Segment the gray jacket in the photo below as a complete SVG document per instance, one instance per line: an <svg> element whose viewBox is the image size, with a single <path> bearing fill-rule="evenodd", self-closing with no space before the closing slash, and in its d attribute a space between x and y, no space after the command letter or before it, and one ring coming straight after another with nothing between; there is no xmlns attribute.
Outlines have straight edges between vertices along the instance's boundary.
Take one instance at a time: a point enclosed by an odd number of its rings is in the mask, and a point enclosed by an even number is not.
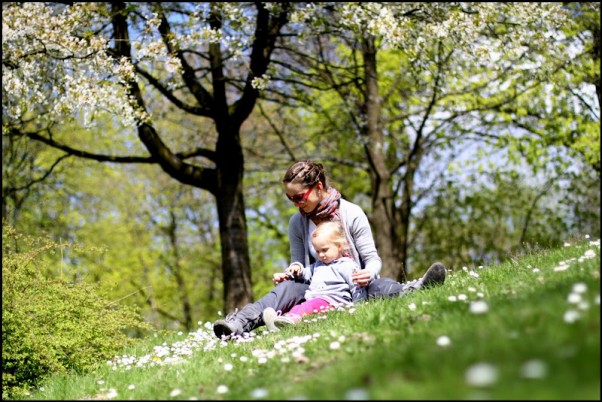
<svg viewBox="0 0 602 402"><path fill-rule="evenodd" d="M342 257L327 264L319 261L308 267L304 267L300 276L305 281L310 281L309 289L305 293L305 299L309 300L317 298L324 299L334 306L341 304L348 304L352 301L359 301L365 298L365 289L355 284L352 279L352 274L358 267L354 260L348 257Z"/></svg>
<svg viewBox="0 0 602 402"><path fill-rule="evenodd" d="M368 219L363 210L357 205L341 198L340 201L339 210L346 236L351 248L355 262L363 269L367 269L370 273L370 281L379 277L382 266L382 261L377 252ZM311 264L308 241L309 219L298 212L291 217L289 221L289 235L291 262L301 262L306 268Z"/></svg>

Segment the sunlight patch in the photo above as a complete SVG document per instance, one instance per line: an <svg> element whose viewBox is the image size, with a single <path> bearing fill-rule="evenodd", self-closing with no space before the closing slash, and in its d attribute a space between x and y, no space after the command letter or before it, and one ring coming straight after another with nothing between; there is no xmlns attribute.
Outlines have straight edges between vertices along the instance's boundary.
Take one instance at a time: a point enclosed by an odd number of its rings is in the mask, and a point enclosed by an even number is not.
<svg viewBox="0 0 602 402"><path fill-rule="evenodd" d="M257 388L251 391L251 398L256 399L264 398L268 396L268 391L264 388Z"/></svg>
<svg viewBox="0 0 602 402"><path fill-rule="evenodd" d="M345 395L345 400L370 400L369 394L367 390L364 388L355 388L348 390Z"/></svg>
<svg viewBox="0 0 602 402"><path fill-rule="evenodd" d="M465 374L465 379L466 383L472 386L481 387L486 387L492 385L496 383L498 378L498 371L496 367L489 363L477 363L468 368Z"/></svg>
<svg viewBox="0 0 602 402"><path fill-rule="evenodd" d="M563 318L564 322L571 324L575 322L580 318L580 313L576 310L570 309L565 312L565 313Z"/></svg>
<svg viewBox="0 0 602 402"><path fill-rule="evenodd" d="M522 365L521 370L521 375L523 378L534 379L540 379L546 377L547 373L547 366L545 362L541 360L537 359L534 359L527 361Z"/></svg>
<svg viewBox="0 0 602 402"><path fill-rule="evenodd" d="M474 301L470 303L469 311L474 314L483 314L488 312L488 304L484 301Z"/></svg>
<svg viewBox="0 0 602 402"><path fill-rule="evenodd" d="M436 342L438 346L445 347L451 345L451 341L449 337L445 335L443 335L438 337Z"/></svg>

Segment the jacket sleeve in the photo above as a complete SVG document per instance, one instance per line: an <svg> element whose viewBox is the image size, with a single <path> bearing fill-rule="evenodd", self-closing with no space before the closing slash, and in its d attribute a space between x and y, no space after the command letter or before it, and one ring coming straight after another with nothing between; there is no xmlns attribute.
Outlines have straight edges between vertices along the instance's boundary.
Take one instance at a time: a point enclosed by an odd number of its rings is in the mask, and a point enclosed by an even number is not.
<svg viewBox="0 0 602 402"><path fill-rule="evenodd" d="M360 258L363 268L369 271L371 281L379 277L382 266L382 261L377 251L369 222L367 216L361 208L355 204L347 202L348 209L346 218L348 229Z"/></svg>
<svg viewBox="0 0 602 402"><path fill-rule="evenodd" d="M309 260L305 252L305 246L303 236L303 224L302 217L300 213L296 213L290 218L288 227L289 235L290 258L290 262L301 262L305 266L309 265Z"/></svg>
<svg viewBox="0 0 602 402"><path fill-rule="evenodd" d="M302 268L302 272L300 277L304 283L310 283L313 275L313 269L315 265L316 264L312 264L312 266Z"/></svg>

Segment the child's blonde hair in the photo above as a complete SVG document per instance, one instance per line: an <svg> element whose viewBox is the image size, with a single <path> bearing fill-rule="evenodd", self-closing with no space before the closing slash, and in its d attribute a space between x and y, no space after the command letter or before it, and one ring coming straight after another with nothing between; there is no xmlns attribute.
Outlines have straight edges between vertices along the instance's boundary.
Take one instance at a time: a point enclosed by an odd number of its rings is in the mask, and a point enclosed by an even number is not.
<svg viewBox="0 0 602 402"><path fill-rule="evenodd" d="M312 239L322 235L329 236L330 240L334 243L338 245L341 249L345 249L348 247L348 243L344 229L340 222L334 221L326 221L318 224L316 228L312 234Z"/></svg>

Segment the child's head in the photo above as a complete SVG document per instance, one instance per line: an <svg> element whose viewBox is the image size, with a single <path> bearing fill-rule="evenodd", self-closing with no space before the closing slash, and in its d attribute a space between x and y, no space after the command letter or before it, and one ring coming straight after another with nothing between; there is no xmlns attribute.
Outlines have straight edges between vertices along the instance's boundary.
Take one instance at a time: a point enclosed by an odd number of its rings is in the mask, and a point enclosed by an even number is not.
<svg viewBox="0 0 602 402"><path fill-rule="evenodd" d="M327 264L343 256L343 252L347 248L348 244L344 230L340 222L334 222L328 221L319 223L312 235L312 243L318 256L319 260Z"/></svg>

